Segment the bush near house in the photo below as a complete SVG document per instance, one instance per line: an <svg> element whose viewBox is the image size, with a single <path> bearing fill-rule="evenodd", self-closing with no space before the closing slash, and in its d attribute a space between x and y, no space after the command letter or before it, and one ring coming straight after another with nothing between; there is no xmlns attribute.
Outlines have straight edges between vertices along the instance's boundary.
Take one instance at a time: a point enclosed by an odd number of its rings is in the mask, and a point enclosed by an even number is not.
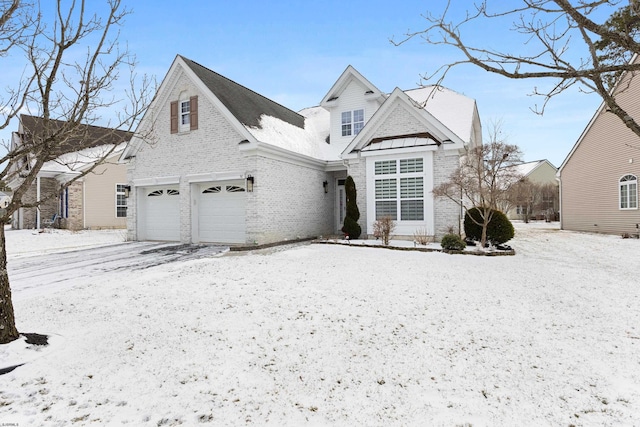
<svg viewBox="0 0 640 427"><path fill-rule="evenodd" d="M348 176L345 182L346 208L346 214L342 230L349 239L358 239L361 234L361 227L357 222L360 216L360 213L356 201L357 193L355 183L352 177Z"/></svg>
<svg viewBox="0 0 640 427"><path fill-rule="evenodd" d="M461 237L456 234L447 234L442 237L441 241L441 245L444 250L452 251L459 251L463 250L466 246L465 242L463 241Z"/></svg>
<svg viewBox="0 0 640 427"><path fill-rule="evenodd" d="M503 212L494 209L491 220L488 224L487 229L487 240L495 245L505 243L514 237L514 229L512 224ZM466 211L464 222L464 230L466 237L477 241L481 241L482 231L482 226L477 223L482 223L482 217L478 208L473 208Z"/></svg>

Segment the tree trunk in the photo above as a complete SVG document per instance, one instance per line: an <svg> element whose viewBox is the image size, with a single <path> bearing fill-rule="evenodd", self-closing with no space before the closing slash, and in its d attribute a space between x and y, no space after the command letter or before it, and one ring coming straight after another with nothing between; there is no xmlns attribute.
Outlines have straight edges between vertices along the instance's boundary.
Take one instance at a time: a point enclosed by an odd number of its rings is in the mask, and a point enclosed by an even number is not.
<svg viewBox="0 0 640 427"><path fill-rule="evenodd" d="M20 336L15 325L14 311L7 267L6 244L4 229L5 224L0 221L0 344L5 344L15 340Z"/></svg>

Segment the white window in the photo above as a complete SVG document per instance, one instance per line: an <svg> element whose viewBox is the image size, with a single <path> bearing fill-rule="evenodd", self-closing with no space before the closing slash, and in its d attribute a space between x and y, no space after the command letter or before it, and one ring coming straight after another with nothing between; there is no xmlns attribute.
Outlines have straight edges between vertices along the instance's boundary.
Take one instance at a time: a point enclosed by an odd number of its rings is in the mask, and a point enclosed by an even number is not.
<svg viewBox="0 0 640 427"><path fill-rule="evenodd" d="M116 218L126 218L127 214L127 203L125 189L126 184L116 184Z"/></svg>
<svg viewBox="0 0 640 427"><path fill-rule="evenodd" d="M364 126L364 109L357 109L359 110L347 111L341 113L341 124L342 136L348 136L357 135L361 131Z"/></svg>
<svg viewBox="0 0 640 427"><path fill-rule="evenodd" d="M389 215L393 220L408 221L424 221L424 163L423 158L412 158L408 159L376 161L374 166L375 182L375 204L376 220Z"/></svg>
<svg viewBox="0 0 640 427"><path fill-rule="evenodd" d="M190 112L191 110L190 105L190 101L188 100L186 101L180 101L180 125L181 129L183 127L188 128L190 125Z"/></svg>
<svg viewBox="0 0 640 427"><path fill-rule="evenodd" d="M633 175L624 175L619 181L619 209L638 209L637 183L637 177Z"/></svg>

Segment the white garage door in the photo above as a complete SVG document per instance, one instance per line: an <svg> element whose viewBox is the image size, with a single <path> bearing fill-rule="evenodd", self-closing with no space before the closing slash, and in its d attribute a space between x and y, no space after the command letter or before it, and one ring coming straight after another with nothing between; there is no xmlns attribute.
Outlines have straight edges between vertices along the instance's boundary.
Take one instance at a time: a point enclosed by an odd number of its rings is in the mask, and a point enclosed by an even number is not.
<svg viewBox="0 0 640 427"><path fill-rule="evenodd" d="M180 241L180 194L177 186L164 186L162 187L150 187L144 188L142 192L143 198L141 202L143 205L142 220L143 240L173 241Z"/></svg>
<svg viewBox="0 0 640 427"><path fill-rule="evenodd" d="M246 243L245 233L246 195L244 181L204 184L199 185L199 197L200 201L198 213L199 239L202 242L233 243Z"/></svg>

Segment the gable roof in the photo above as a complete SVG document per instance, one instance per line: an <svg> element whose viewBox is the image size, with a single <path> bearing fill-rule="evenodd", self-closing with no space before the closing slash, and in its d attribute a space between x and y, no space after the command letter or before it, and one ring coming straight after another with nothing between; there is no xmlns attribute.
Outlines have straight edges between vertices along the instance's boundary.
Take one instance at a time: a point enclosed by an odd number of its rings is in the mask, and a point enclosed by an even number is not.
<svg viewBox="0 0 640 427"><path fill-rule="evenodd" d="M558 169L546 159L541 160L533 161L519 164L511 166L510 167L514 168L519 175L526 177L529 175L545 163L548 163L554 170Z"/></svg>
<svg viewBox="0 0 640 427"><path fill-rule="evenodd" d="M470 142L473 126L473 117L475 113L476 105L475 100L445 87L432 85L404 91L405 93L418 103L427 111L462 139L466 142Z"/></svg>
<svg viewBox="0 0 640 427"><path fill-rule="evenodd" d="M178 55L207 87L242 124L246 126L260 128L261 124L260 118L264 115L273 117L300 128L304 128L304 117L297 113L249 89L185 57Z"/></svg>
<svg viewBox="0 0 640 427"><path fill-rule="evenodd" d="M383 93L352 66L349 65L329 90L320 103L321 106L325 106L330 102L337 99L352 80L359 81L367 90L367 94L373 97L379 96L380 97L384 97Z"/></svg>
<svg viewBox="0 0 640 427"><path fill-rule="evenodd" d="M432 114L424 105L419 103L405 92L397 87L374 114L361 131L343 151L343 155L358 151L366 151L427 145L454 144L460 149L469 141L463 139ZM407 107L407 112L423 124L429 130L419 134L401 135L391 138L372 138L376 131L392 111L392 106L399 104ZM468 126L470 130L473 122L469 121ZM471 100L474 110L476 101Z"/></svg>
<svg viewBox="0 0 640 427"><path fill-rule="evenodd" d="M131 132L98 126L88 125L80 125L67 140L62 142L58 147L55 147L50 156L50 160L62 155L100 146L109 145L117 145L129 141L134 134ZM37 143L37 139L45 132L50 134L62 129L66 122L64 121L51 119L47 121L40 117L22 114L20 117L20 122L22 126L22 133L20 136L23 144L27 145ZM49 129L44 128L49 125Z"/></svg>

